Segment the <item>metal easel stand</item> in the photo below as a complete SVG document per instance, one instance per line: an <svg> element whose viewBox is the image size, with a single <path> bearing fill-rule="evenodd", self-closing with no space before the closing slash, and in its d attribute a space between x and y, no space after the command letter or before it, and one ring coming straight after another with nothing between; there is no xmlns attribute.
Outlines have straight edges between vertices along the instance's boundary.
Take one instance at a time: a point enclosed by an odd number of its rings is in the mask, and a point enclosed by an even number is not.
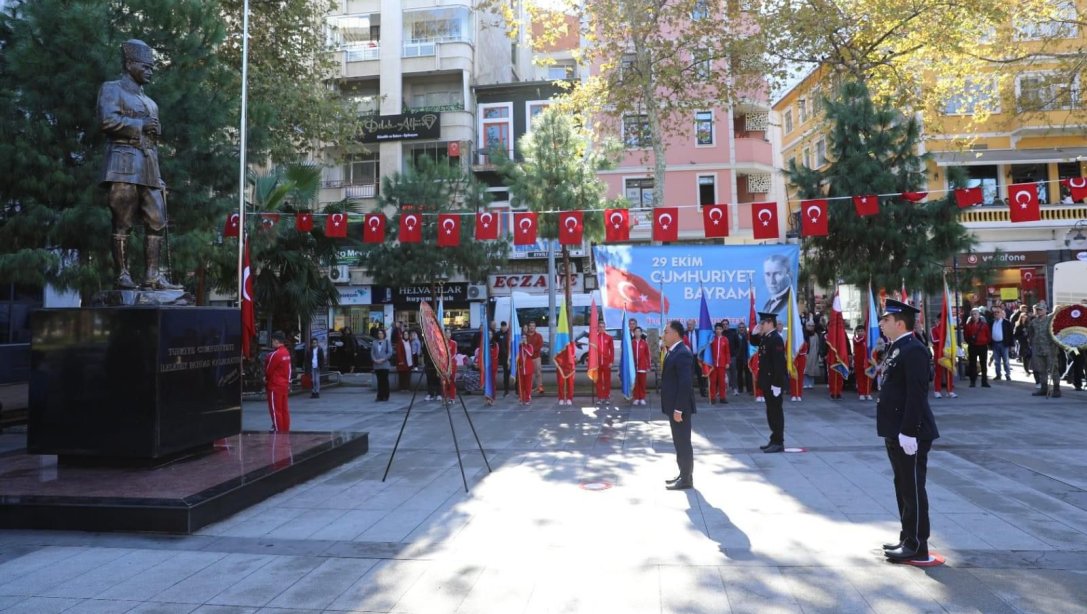
<svg viewBox="0 0 1087 614"><path fill-rule="evenodd" d="M420 381L414 388L412 397L407 410L381 482L386 480L412 410L420 386L423 382L425 377L425 370L420 372ZM469 491L462 459L450 410L451 400L446 396L444 382L442 382L442 403L448 418L463 484L466 492ZM479 450L489 473L493 472L462 397L458 396L466 419L471 429Z"/></svg>

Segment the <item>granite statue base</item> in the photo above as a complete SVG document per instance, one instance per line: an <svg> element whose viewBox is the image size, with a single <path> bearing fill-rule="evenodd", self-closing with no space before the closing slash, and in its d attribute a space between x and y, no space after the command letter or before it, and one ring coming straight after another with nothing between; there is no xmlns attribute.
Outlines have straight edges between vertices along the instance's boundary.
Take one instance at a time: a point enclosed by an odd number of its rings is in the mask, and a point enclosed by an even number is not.
<svg viewBox="0 0 1087 614"><path fill-rule="evenodd" d="M367 433L245 433L215 442L213 446L149 467L74 466L58 462L57 457L30 455L21 450L0 456L0 529L42 529L96 531L136 531L187 534L228 517L275 494L317 476L368 452Z"/></svg>
<svg viewBox="0 0 1087 614"><path fill-rule="evenodd" d="M30 316L32 329L27 448L30 453L106 459L159 459L241 433L240 313L237 309L201 307L123 307L109 308L37 310Z"/></svg>

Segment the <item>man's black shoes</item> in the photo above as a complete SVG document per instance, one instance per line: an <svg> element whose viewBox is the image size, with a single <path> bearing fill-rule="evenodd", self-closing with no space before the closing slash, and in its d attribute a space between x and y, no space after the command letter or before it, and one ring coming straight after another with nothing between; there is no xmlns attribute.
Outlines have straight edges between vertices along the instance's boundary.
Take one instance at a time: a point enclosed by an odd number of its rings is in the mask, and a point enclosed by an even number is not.
<svg viewBox="0 0 1087 614"><path fill-rule="evenodd" d="M666 488L668 490L685 490L693 488L693 480L689 479L681 479L667 485Z"/></svg>
<svg viewBox="0 0 1087 614"><path fill-rule="evenodd" d="M763 453L782 453L785 449L783 444L770 444L769 446L763 449Z"/></svg>
<svg viewBox="0 0 1087 614"><path fill-rule="evenodd" d="M893 562L922 561L926 561L930 558L927 547L927 543L923 540L916 544L910 544L905 542L897 548L885 551L885 555L887 559Z"/></svg>
<svg viewBox="0 0 1087 614"><path fill-rule="evenodd" d="M883 551L887 552L888 551L896 550L902 547L903 543L904 542L900 541L896 543L884 543L882 546Z"/></svg>
<svg viewBox="0 0 1087 614"><path fill-rule="evenodd" d="M666 484L673 484L681 480L682 479L682 475L677 475L676 477L666 480L665 481Z"/></svg>

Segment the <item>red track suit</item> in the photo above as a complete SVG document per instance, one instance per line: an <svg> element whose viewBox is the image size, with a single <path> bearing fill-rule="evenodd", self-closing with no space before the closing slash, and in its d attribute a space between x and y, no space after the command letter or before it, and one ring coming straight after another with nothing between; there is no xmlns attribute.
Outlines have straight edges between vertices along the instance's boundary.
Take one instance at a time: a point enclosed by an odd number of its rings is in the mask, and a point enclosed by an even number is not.
<svg viewBox="0 0 1087 614"><path fill-rule="evenodd" d="M267 358L265 366L265 375L267 399L273 432L290 432L290 418L288 402L288 398L291 376L291 358L286 346L278 346Z"/></svg>
<svg viewBox="0 0 1087 614"><path fill-rule="evenodd" d="M868 356L867 339L863 334L859 337L855 334L852 341L853 359L853 367L857 393L861 396L866 396L871 394L872 390L872 380L866 375L866 371L868 364Z"/></svg>
<svg viewBox="0 0 1087 614"><path fill-rule="evenodd" d="M954 391L954 372L940 364L939 359L943 354L943 348L944 340L943 327L937 326L932 328L931 334L933 343L934 353L934 375L933 390L936 394L941 392L941 384L943 384L944 392L949 394Z"/></svg>
<svg viewBox="0 0 1087 614"><path fill-rule="evenodd" d="M802 398L802 394L804 379L804 375L809 347L806 340L800 347L794 361L797 377L790 377L790 397Z"/></svg>
<svg viewBox="0 0 1087 614"><path fill-rule="evenodd" d="M748 367L752 375L752 381L757 382L759 369L759 355L756 351L749 359L748 363ZM762 397L762 392L757 387L751 392L757 397Z"/></svg>
<svg viewBox="0 0 1087 614"><path fill-rule="evenodd" d="M531 402L532 384L533 375L535 371L534 354L534 349L530 340L523 338L519 351L517 361L517 383L519 398L522 403L526 403Z"/></svg>
<svg viewBox="0 0 1087 614"><path fill-rule="evenodd" d="M632 396L634 400L645 400L646 396L646 387L647 373L650 367L650 352L648 342L639 338L634 340L632 346L636 370L636 374Z"/></svg>
<svg viewBox="0 0 1087 614"><path fill-rule="evenodd" d="M573 351L574 349L574 344L569 344L566 348L555 357L556 376L558 391L558 397L560 401L572 400L574 391L575 363Z"/></svg>
<svg viewBox="0 0 1087 614"><path fill-rule="evenodd" d="M456 389L455 378L457 370L457 365L455 359L457 352L457 343L452 339L448 339L447 341L451 367L449 380L445 384L445 395L450 402L456 398Z"/></svg>
<svg viewBox="0 0 1087 614"><path fill-rule="evenodd" d="M597 343L599 350L599 367L596 380L597 396L599 400L609 400L610 396L612 373L611 367L614 360L614 340L606 331L602 330L598 333Z"/></svg>
<svg viewBox="0 0 1087 614"><path fill-rule="evenodd" d="M715 336L710 345L710 349L713 359L714 367L709 375L709 397L712 403L715 399L727 400L727 391L728 387L727 376L728 366L731 362L730 346L727 338L722 335Z"/></svg>

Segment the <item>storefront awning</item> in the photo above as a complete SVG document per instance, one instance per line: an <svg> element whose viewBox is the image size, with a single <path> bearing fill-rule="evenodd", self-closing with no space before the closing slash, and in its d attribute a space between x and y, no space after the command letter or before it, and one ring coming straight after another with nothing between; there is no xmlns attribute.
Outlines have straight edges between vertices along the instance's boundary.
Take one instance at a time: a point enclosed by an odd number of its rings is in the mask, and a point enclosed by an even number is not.
<svg viewBox="0 0 1087 614"><path fill-rule="evenodd" d="M1076 148L1011 150L1003 149L976 150L956 152L932 152L933 158L939 166L990 165L997 164L1017 164L1051 162L1066 162L1087 161L1087 148L1078 147Z"/></svg>

